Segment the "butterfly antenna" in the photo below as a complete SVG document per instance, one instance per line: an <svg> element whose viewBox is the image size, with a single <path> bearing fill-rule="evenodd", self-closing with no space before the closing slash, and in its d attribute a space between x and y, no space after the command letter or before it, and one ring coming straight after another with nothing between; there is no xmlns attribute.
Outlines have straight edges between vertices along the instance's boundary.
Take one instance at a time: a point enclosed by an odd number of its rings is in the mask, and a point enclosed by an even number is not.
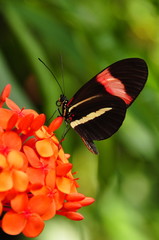
<svg viewBox="0 0 159 240"><path fill-rule="evenodd" d="M38 59L50 72L53 76L59 87L63 95L64 95L64 91L63 91L61 86L58 81L55 75L51 69L39 58Z"/></svg>
<svg viewBox="0 0 159 240"><path fill-rule="evenodd" d="M64 80L64 71L63 58L61 53L60 52L60 57L61 69L62 83L64 93L65 93L65 89Z"/></svg>

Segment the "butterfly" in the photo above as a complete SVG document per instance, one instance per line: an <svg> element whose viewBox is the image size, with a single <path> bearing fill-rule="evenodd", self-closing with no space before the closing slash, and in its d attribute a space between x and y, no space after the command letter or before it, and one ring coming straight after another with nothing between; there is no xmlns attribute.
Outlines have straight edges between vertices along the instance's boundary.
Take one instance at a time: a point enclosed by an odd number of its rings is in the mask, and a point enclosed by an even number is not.
<svg viewBox="0 0 159 240"><path fill-rule="evenodd" d="M61 94L56 106L61 107L62 111L59 110L60 114L65 120L80 136L87 148L94 154L98 154L98 151L94 143L94 140L98 140L97 141L106 139L110 137L119 129L122 124L124 120L127 108L132 104L143 88L146 82L148 74L148 68L146 63L143 59L137 58L127 58L114 63L103 70L95 76L80 88L69 101L64 94Z"/></svg>

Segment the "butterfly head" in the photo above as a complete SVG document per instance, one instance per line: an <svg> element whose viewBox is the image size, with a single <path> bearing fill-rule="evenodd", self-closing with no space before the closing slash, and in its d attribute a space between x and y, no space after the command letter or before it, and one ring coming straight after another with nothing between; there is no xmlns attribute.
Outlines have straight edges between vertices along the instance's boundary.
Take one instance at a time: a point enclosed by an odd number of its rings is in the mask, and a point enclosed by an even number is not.
<svg viewBox="0 0 159 240"><path fill-rule="evenodd" d="M67 105L68 101L68 100L64 94L61 94L60 97L56 102L57 107L60 107L64 105Z"/></svg>
<svg viewBox="0 0 159 240"><path fill-rule="evenodd" d="M68 113L68 109L67 104L68 106L68 100L64 94L61 94L59 99L57 100L56 104L59 110L60 106L62 109L62 113L59 114L64 117L66 121Z"/></svg>

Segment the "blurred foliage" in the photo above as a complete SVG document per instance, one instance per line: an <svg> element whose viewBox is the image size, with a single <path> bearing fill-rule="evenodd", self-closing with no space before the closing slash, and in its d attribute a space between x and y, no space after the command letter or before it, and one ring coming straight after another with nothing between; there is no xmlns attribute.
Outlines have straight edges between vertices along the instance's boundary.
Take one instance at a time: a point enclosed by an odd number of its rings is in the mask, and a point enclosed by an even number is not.
<svg viewBox="0 0 159 240"><path fill-rule="evenodd" d="M56 82L46 68L38 60L38 56L51 68L59 80L62 87L64 78L65 93L69 99L80 86L108 65L120 59L131 57L140 57L146 60L149 67L149 76L147 84L141 94L128 111L125 121L119 132L109 139L98 143L99 157L89 153L78 136L71 130L68 134L64 143L64 150L72 155L72 161L80 179L80 191L89 196L96 198L96 202L91 206L84 209L85 220L81 222L73 222L58 216L46 224L46 229L36 240L46 239L51 240L57 239L64 240L149 240L159 240L159 164L158 160L159 150L159 47L159 0L100 0L96 1L88 0L75 1L71 0L42 0L0 0L0 27L1 31L0 44L0 68L1 90L7 82L12 84L12 99L21 107L34 107L40 112L46 113L49 119L56 109L56 102L61 92ZM57 135L61 136L63 130ZM26 238L19 236L21 240Z"/></svg>

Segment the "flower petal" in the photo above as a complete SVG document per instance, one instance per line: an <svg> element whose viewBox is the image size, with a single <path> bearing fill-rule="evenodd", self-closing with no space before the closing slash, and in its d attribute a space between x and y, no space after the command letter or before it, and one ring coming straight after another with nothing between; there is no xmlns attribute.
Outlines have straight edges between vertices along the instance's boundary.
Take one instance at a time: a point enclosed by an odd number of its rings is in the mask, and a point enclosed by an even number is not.
<svg viewBox="0 0 159 240"><path fill-rule="evenodd" d="M63 163L68 163L68 161L62 148L61 148L58 153L59 157Z"/></svg>
<svg viewBox="0 0 159 240"><path fill-rule="evenodd" d="M43 139L45 140L40 140L36 142L36 149L40 156L45 157L51 157L53 154L54 153L52 145L48 139Z"/></svg>
<svg viewBox="0 0 159 240"><path fill-rule="evenodd" d="M61 165L57 166L56 171L57 175L60 176L65 176L72 168L72 164L70 163L65 163L63 164L59 164Z"/></svg>
<svg viewBox="0 0 159 240"><path fill-rule="evenodd" d="M24 109L22 110L23 116L25 116L29 114L33 114L35 118L36 117L39 115L35 110L31 109Z"/></svg>
<svg viewBox="0 0 159 240"><path fill-rule="evenodd" d="M8 165L6 158L3 154L0 154L0 170L1 170L7 167Z"/></svg>
<svg viewBox="0 0 159 240"><path fill-rule="evenodd" d="M7 131L8 131L15 127L16 124L18 120L18 114L17 113L13 113L11 117L9 119L7 123Z"/></svg>
<svg viewBox="0 0 159 240"><path fill-rule="evenodd" d="M2 171L4 172L0 173L0 190L1 192L10 190L13 186L13 183L11 173L7 171Z"/></svg>
<svg viewBox="0 0 159 240"><path fill-rule="evenodd" d="M21 110L18 106L18 105L14 103L11 99L7 98L6 99L6 103L9 108L14 111L18 113L22 111Z"/></svg>
<svg viewBox="0 0 159 240"><path fill-rule="evenodd" d="M66 198L67 201L80 201L84 199L85 197L85 195L80 193L71 193L67 195Z"/></svg>
<svg viewBox="0 0 159 240"><path fill-rule="evenodd" d="M52 121L50 125L49 126L49 131L52 132L53 132L58 129L61 125L64 119L64 118L60 116L58 117Z"/></svg>
<svg viewBox="0 0 159 240"><path fill-rule="evenodd" d="M23 150L27 157L29 162L31 165L32 166L36 168L40 167L40 164L39 159L36 153L32 148L28 146L24 146L23 149Z"/></svg>
<svg viewBox="0 0 159 240"><path fill-rule="evenodd" d="M13 114L13 112L11 110L7 109L0 108L0 126L4 129L8 128L7 127L8 122L11 117Z"/></svg>
<svg viewBox="0 0 159 240"><path fill-rule="evenodd" d="M75 211L81 208L83 206L78 202L65 202L64 204L64 208L68 210Z"/></svg>
<svg viewBox="0 0 159 240"><path fill-rule="evenodd" d="M30 191L34 196L41 195L47 195L48 197L48 192L49 192L48 188L46 186L42 186L38 184L35 184L31 186Z"/></svg>
<svg viewBox="0 0 159 240"><path fill-rule="evenodd" d="M19 194L14 198L11 200L11 205L12 209L16 212L20 212L25 210L26 208L27 210L28 202L28 198L27 194L23 193L22 193L20 194Z"/></svg>
<svg viewBox="0 0 159 240"><path fill-rule="evenodd" d="M22 143L21 139L18 135L17 133L10 131L9 132L5 132L2 136L2 140L4 145L8 147L10 149L14 149L19 151L21 149Z"/></svg>
<svg viewBox="0 0 159 240"><path fill-rule="evenodd" d="M71 190L73 183L71 179L63 177L57 177L56 182L56 184L59 190L64 193L68 194L72 191Z"/></svg>
<svg viewBox="0 0 159 240"><path fill-rule="evenodd" d="M11 85L9 84L7 84L4 88L2 92L0 97L0 101L1 105L0 106L4 105L3 104L6 100L6 99L10 94L11 89Z"/></svg>
<svg viewBox="0 0 159 240"><path fill-rule="evenodd" d="M46 119L45 114L41 114L37 116L33 121L31 125L31 129L35 131L36 131L43 125L44 125Z"/></svg>
<svg viewBox="0 0 159 240"><path fill-rule="evenodd" d="M83 206L86 206L91 204L96 200L94 198L88 197L84 197L86 198L78 202Z"/></svg>
<svg viewBox="0 0 159 240"><path fill-rule="evenodd" d="M40 216L36 214L30 216L29 215L28 220L23 231L23 234L27 237L37 237L42 231L44 227L44 223Z"/></svg>
<svg viewBox="0 0 159 240"><path fill-rule="evenodd" d="M49 129L45 126L43 126L38 130L36 132L36 136L40 139L48 138L51 137L51 136L47 129Z"/></svg>
<svg viewBox="0 0 159 240"><path fill-rule="evenodd" d="M46 211L51 204L51 199L48 197L44 195L36 195L38 196L33 196L29 201L29 205L28 205L30 210L33 212L39 214L37 215L41 215L45 214Z"/></svg>
<svg viewBox="0 0 159 240"><path fill-rule="evenodd" d="M9 166L14 168L18 169L22 168L24 161L23 162L23 157L21 153L22 152L20 152L16 150L13 150L9 152L7 158L7 160L9 164Z"/></svg>
<svg viewBox="0 0 159 240"><path fill-rule="evenodd" d="M43 170L41 169L37 169L29 167L27 168L27 172L29 179L29 181L33 184L37 184L44 185L44 180L45 176Z"/></svg>
<svg viewBox="0 0 159 240"><path fill-rule="evenodd" d="M13 186L16 191L23 192L27 190L29 181L28 178L27 174L25 172L17 170L14 170L13 175Z"/></svg>
<svg viewBox="0 0 159 240"><path fill-rule="evenodd" d="M64 212L58 212L59 215L62 215L72 220L79 221L84 219L83 215L77 212L71 211L68 211Z"/></svg>
<svg viewBox="0 0 159 240"><path fill-rule="evenodd" d="M7 212L4 216L2 220L2 228L5 233L12 235L16 235L21 233L24 228L26 224L26 220L23 214L17 214L14 212Z"/></svg>
<svg viewBox="0 0 159 240"><path fill-rule="evenodd" d="M54 199L52 199L52 202L50 206L46 212L44 212L46 213L42 215L41 218L44 220L48 220L54 217L56 213L56 205Z"/></svg>
<svg viewBox="0 0 159 240"><path fill-rule="evenodd" d="M63 205L65 198L65 194L59 191L57 191L56 193L55 191L54 197L56 205L56 210L58 210L62 208L63 206Z"/></svg>
<svg viewBox="0 0 159 240"><path fill-rule="evenodd" d="M32 121L33 123L34 115L32 113L27 115L26 115L19 120L18 124L18 128L23 131L28 130L26 129L30 128Z"/></svg>
<svg viewBox="0 0 159 240"><path fill-rule="evenodd" d="M50 169L52 170L49 170L48 174L46 176L46 180L45 181L47 186L51 187L53 190L55 188L56 176L55 170L54 169Z"/></svg>
<svg viewBox="0 0 159 240"><path fill-rule="evenodd" d="M65 214L66 217L72 220L79 221L84 219L83 215L77 212L70 212L72 211L68 212Z"/></svg>

